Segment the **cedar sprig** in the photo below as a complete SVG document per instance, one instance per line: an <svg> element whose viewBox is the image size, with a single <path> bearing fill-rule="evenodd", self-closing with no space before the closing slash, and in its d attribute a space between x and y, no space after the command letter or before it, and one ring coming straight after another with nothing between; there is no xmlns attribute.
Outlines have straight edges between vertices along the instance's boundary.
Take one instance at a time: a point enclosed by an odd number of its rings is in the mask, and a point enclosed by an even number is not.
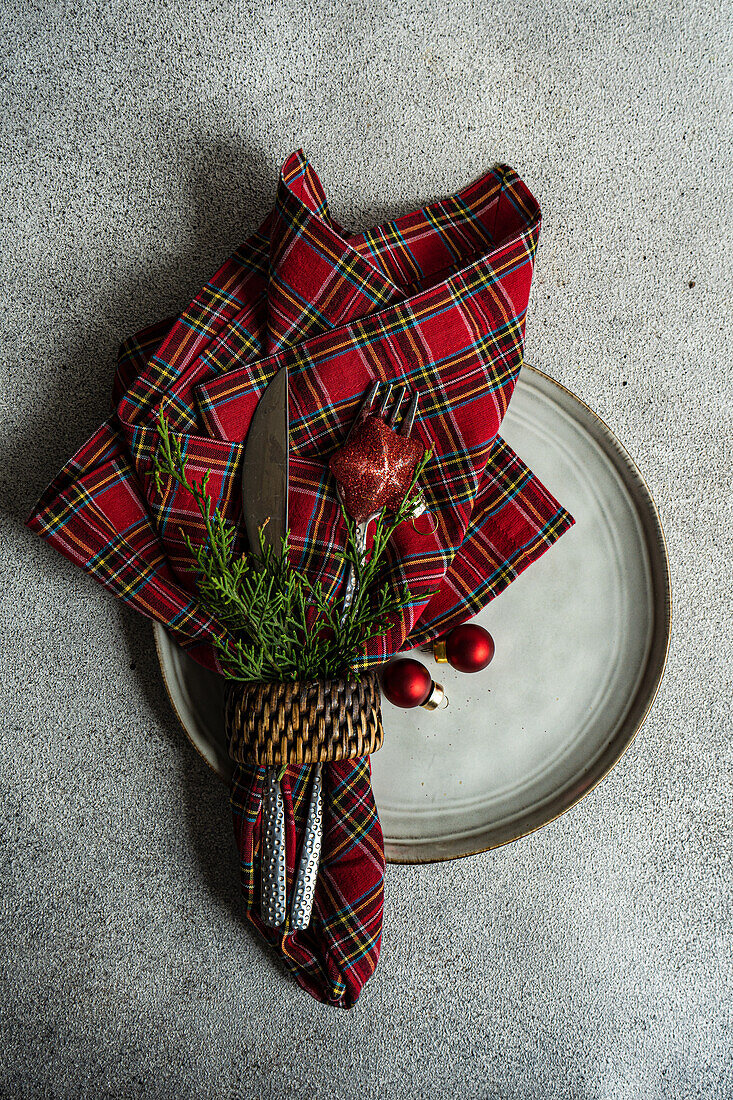
<svg viewBox="0 0 733 1100"><path fill-rule="evenodd" d="M347 613L320 582L314 582L289 562L287 536L278 553L266 542L264 527L259 532L259 552L234 554L236 531L215 506L208 492L210 470L197 481L189 476L181 438L171 433L162 409L158 419L159 444L155 454L155 483L162 496L162 477L169 476L191 494L204 525L205 541L196 544L185 531L180 533L193 560L201 603L223 627L223 637L214 639L226 677L239 681L265 681L308 680L340 676L347 672L359 679L358 662L369 640L388 631L413 599L408 589L377 583L387 545L396 528L413 514L419 497L414 488L431 455L428 451L417 468L405 499L394 514L383 509L377 518L370 553L363 556L356 535L356 525L339 501L346 531L345 548L334 552L345 564L352 563L356 578L356 592Z"/></svg>

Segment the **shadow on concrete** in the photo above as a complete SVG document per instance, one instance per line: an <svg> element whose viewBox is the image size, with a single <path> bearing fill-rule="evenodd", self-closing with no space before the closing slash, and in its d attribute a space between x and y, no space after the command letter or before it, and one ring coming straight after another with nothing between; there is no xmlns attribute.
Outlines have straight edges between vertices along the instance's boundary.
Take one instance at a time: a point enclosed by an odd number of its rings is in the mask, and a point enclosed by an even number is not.
<svg viewBox="0 0 733 1100"><path fill-rule="evenodd" d="M257 228L271 205L276 184L271 164L260 150L241 143L205 140L194 143L190 135L182 137L170 170L181 179L180 207L191 211L187 234L163 260L155 256L132 260L121 277L119 263L111 264L109 284L100 289L99 297L107 304L103 312L97 308L58 360L55 375L52 367L42 379L43 390L28 400L21 425L3 439L0 463L0 511L22 523L46 485L110 412L110 400L118 345L126 336L154 322L176 315L233 250ZM160 142L170 148L177 135L168 132Z"/></svg>

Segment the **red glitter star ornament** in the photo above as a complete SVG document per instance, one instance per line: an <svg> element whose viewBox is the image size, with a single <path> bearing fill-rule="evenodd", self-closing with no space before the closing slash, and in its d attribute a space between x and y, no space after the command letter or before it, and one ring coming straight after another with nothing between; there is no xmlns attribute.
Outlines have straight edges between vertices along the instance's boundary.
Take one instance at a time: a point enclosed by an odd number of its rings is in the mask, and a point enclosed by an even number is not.
<svg viewBox="0 0 733 1100"><path fill-rule="evenodd" d="M399 435L381 418L369 416L354 430L346 443L330 457L329 466L338 483L346 510L355 521L360 522L377 513L384 507L394 511L398 509L406 494L418 465L426 451L421 443L407 436Z"/></svg>

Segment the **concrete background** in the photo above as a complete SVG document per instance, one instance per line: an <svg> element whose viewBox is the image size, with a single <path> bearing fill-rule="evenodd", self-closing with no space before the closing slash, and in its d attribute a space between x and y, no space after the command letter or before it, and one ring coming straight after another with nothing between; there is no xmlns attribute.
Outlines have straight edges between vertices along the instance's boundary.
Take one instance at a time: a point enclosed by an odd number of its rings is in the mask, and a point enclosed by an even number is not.
<svg viewBox="0 0 733 1100"><path fill-rule="evenodd" d="M702 0L477 3L467 0L280 2L99 3L8 0L2 11L2 457L2 868L0 1091L3 1097L662 1098L728 1098L733 1092L730 1040L730 481L730 313L731 29L727 7ZM149 627L21 527L41 488L105 415L119 338L179 308L268 209L281 160L302 144L322 176L336 217L357 228L451 191L500 159L518 168L542 202L544 226L528 323L527 358L575 391L610 424L639 464L660 507L671 554L676 616L667 676L644 731L602 786L557 823L506 849L450 865L388 868L384 948L378 971L351 1014L325 1009L291 985L242 924L226 793L186 743L163 696Z"/></svg>

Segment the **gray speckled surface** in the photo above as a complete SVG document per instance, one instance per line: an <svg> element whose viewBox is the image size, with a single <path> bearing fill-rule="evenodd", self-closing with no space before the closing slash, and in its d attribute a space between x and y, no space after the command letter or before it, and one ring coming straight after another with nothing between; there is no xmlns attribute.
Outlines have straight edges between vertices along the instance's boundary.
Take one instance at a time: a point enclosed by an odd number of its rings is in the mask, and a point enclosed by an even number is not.
<svg viewBox="0 0 733 1100"><path fill-rule="evenodd" d="M624 0L486 5L449 1L295 3L11 3L2 14L2 356L3 696L0 1094L10 1097L286 1097L728 1098L733 1091L730 1039L730 497L730 27L724 10L704 0L638 5ZM35 496L106 412L117 341L131 330L176 310L259 219L270 202L278 164L301 144L321 174L336 217L357 227L451 190L499 159L517 167L541 200L545 220L528 323L527 358L574 390L608 422L640 465L659 506L670 544L676 616L667 676L645 729L609 778L565 818L509 848L452 864L388 868L384 948L377 973L351 1014L327 1010L294 988L241 924L235 854L225 793L178 732L159 678L150 629L20 526Z"/></svg>

